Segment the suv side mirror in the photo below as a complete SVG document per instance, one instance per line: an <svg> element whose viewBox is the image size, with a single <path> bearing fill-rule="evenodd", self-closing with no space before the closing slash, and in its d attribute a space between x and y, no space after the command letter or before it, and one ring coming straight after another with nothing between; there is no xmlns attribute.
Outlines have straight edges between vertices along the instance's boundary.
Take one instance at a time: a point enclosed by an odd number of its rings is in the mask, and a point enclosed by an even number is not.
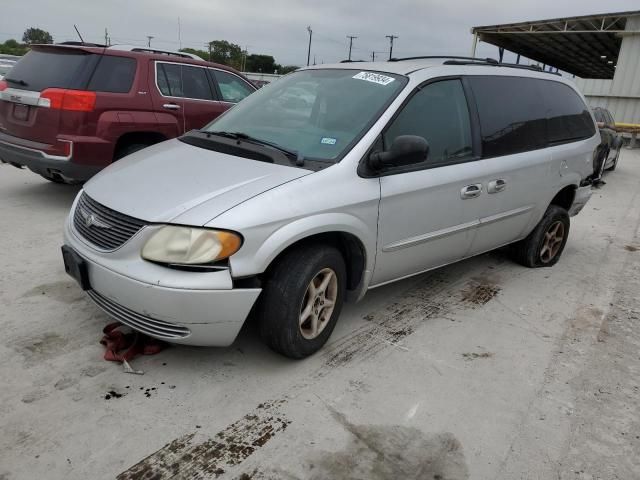
<svg viewBox="0 0 640 480"><path fill-rule="evenodd" d="M424 137L412 135L401 135L396 138L392 144L389 151L383 152L374 152L370 154L367 164L374 171L379 170L385 167L396 167L416 164L425 161L428 155L429 147L428 143Z"/></svg>

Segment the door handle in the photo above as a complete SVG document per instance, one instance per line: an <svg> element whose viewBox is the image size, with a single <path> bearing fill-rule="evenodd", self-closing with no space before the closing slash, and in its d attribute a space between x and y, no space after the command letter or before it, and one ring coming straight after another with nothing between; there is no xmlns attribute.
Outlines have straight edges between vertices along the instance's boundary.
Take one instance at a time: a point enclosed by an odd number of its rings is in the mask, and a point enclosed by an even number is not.
<svg viewBox="0 0 640 480"><path fill-rule="evenodd" d="M181 108L180 105L178 105L173 103L163 104L163 108L173 110L177 110Z"/></svg>
<svg viewBox="0 0 640 480"><path fill-rule="evenodd" d="M482 184L471 184L473 185L468 185L462 188L461 193L461 199L468 199L478 197L482 192Z"/></svg>
<svg viewBox="0 0 640 480"><path fill-rule="evenodd" d="M487 191L489 194L498 193L505 190L507 185L505 180L503 179L495 179L497 180L490 181L487 186Z"/></svg>

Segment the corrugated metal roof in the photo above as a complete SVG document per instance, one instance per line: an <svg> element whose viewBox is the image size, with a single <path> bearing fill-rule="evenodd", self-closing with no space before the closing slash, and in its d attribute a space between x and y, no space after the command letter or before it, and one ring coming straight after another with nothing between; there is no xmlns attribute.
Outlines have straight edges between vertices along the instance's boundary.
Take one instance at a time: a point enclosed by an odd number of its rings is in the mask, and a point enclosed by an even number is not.
<svg viewBox="0 0 640 480"><path fill-rule="evenodd" d="M640 17L640 10L632 11L570 17L497 25L473 27L471 32L478 35L480 40L503 48L531 59L560 69L584 78L610 79L614 77L615 69L620 51L623 35L630 33L627 23L628 19Z"/></svg>

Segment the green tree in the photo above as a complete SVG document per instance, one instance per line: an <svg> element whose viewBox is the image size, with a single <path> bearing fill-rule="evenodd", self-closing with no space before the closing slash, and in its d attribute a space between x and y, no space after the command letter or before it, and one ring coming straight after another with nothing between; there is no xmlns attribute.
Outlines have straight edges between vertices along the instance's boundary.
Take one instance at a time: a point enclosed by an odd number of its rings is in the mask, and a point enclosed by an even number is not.
<svg viewBox="0 0 640 480"><path fill-rule="evenodd" d="M181 52L193 54L198 56L204 60L208 60L209 56L208 52L203 50L199 50L191 48L184 48L179 51Z"/></svg>
<svg viewBox="0 0 640 480"><path fill-rule="evenodd" d="M278 74L284 75L290 73L299 69L300 68L299 66L291 65L284 65L284 66L276 64L276 69Z"/></svg>
<svg viewBox="0 0 640 480"><path fill-rule="evenodd" d="M23 35L22 39L24 43L29 44L53 44L53 38L50 33L41 29L33 27L29 27L31 28L26 29Z"/></svg>
<svg viewBox="0 0 640 480"><path fill-rule="evenodd" d="M242 58L243 54L240 46L229 42L225 40L216 40L209 43L211 55L210 61L230 66L237 69L240 69L242 64Z"/></svg>
<svg viewBox="0 0 640 480"><path fill-rule="evenodd" d="M255 54L251 54L246 57L246 71L249 72L274 73L274 71L277 67L274 57L269 55Z"/></svg>
<svg viewBox="0 0 640 480"><path fill-rule="evenodd" d="M20 56L24 55L28 51L28 47L26 45L22 45L13 39L9 39L3 43L0 43L0 54L3 54Z"/></svg>

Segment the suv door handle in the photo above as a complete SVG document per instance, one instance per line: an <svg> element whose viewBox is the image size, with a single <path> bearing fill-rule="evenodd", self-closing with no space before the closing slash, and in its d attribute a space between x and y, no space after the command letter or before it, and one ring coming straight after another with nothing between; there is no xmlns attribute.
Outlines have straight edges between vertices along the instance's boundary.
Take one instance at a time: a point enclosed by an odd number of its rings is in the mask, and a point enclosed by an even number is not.
<svg viewBox="0 0 640 480"><path fill-rule="evenodd" d="M461 193L461 199L468 199L478 197L482 192L482 184L471 184L473 185L468 185L462 188Z"/></svg>
<svg viewBox="0 0 640 480"><path fill-rule="evenodd" d="M506 181L503 179L495 179L497 180L490 181L487 186L487 191L489 194L498 193L506 189Z"/></svg>
<svg viewBox="0 0 640 480"><path fill-rule="evenodd" d="M172 103L168 103L163 105L163 108L173 110L177 110L181 108L180 105Z"/></svg>

